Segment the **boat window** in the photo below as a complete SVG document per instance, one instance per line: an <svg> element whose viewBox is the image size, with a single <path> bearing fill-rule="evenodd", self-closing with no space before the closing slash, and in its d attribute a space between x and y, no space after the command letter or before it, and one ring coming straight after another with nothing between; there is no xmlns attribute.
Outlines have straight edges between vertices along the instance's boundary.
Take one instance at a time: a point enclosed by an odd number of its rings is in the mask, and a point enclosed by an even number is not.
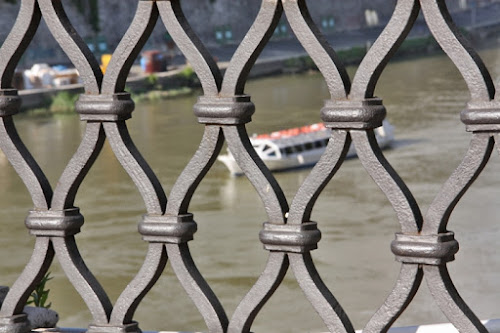
<svg viewBox="0 0 500 333"><path fill-rule="evenodd" d="M276 151L272 150L274 151L271 151L271 152L266 155L270 157L275 157L276 155Z"/></svg>
<svg viewBox="0 0 500 333"><path fill-rule="evenodd" d="M324 146L323 141L315 141L314 144L315 148L320 148Z"/></svg>
<svg viewBox="0 0 500 333"><path fill-rule="evenodd" d="M282 148L281 147L280 152L282 156L288 155L287 154L284 148Z"/></svg>
<svg viewBox="0 0 500 333"><path fill-rule="evenodd" d="M302 152L304 149L302 145L296 145L295 147L294 145L294 150L297 152Z"/></svg>
<svg viewBox="0 0 500 333"><path fill-rule="evenodd" d="M264 145L263 149L261 150L263 151L265 151L272 148L268 145Z"/></svg>
<svg viewBox="0 0 500 333"><path fill-rule="evenodd" d="M285 149L285 153L288 155L293 154L293 150L292 147L286 147Z"/></svg>
<svg viewBox="0 0 500 333"><path fill-rule="evenodd" d="M304 146L305 150L312 150L313 148L313 144L311 143L305 143Z"/></svg>
<svg viewBox="0 0 500 333"><path fill-rule="evenodd" d="M323 141L325 146L328 145L329 139L324 139Z"/></svg>

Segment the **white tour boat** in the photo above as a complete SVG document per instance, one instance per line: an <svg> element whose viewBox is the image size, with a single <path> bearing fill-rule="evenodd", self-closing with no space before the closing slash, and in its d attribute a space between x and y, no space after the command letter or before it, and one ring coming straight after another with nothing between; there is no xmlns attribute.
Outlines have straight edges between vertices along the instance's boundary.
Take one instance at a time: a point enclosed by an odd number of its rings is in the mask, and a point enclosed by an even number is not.
<svg viewBox="0 0 500 333"><path fill-rule="evenodd" d="M289 169L313 166L321 157L331 136L331 130L325 127L323 123L318 123L312 125L273 132L269 134L253 135L250 140L256 152L271 171L280 171ZM383 149L389 147L394 139L393 126L385 119L382 126L374 130L378 144ZM244 174L228 149L227 154L218 156L218 160L224 163L233 176ZM353 144L351 146L346 157L353 157L357 155Z"/></svg>

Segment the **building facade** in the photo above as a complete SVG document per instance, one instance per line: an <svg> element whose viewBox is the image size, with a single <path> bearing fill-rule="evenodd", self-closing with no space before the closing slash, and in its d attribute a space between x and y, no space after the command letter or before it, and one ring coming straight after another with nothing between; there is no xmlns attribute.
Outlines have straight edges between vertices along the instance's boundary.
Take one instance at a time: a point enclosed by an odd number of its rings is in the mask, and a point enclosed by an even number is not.
<svg viewBox="0 0 500 333"><path fill-rule="evenodd" d="M183 0L182 4L187 18L200 38L211 48L226 44L238 44L250 27L259 10L261 2L256 0ZM65 9L74 26L87 43L96 54L109 53L115 48L125 33L134 16L138 0L97 0L97 12L91 12L90 1L74 0L65 0ZM356 30L385 25L390 18L397 0L316 0L307 2L313 18L325 34ZM40 28L21 64L27 66L35 62L64 63L67 59L42 21ZM0 42L4 41L16 18L19 5L0 0ZM163 50L167 49L169 37L163 25L159 22L146 48ZM480 6L500 0L446 0L451 12L471 10L474 6ZM285 17L283 17L272 38L276 39L294 38ZM92 15L98 19L96 30L96 21L92 22Z"/></svg>

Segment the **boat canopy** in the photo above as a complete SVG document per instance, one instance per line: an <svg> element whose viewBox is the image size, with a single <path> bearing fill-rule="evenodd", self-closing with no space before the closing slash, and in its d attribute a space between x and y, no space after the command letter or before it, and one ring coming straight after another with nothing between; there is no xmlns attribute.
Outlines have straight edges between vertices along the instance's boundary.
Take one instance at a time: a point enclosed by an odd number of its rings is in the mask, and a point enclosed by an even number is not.
<svg viewBox="0 0 500 333"><path fill-rule="evenodd" d="M252 145L261 145L266 143L276 145L279 149L297 145L302 145L310 143L314 144L314 142L318 141L322 141L330 138L331 134L329 130L324 130L322 131L313 132L305 134L301 134L294 136L285 137L277 138L261 138L257 137L255 138L251 138Z"/></svg>

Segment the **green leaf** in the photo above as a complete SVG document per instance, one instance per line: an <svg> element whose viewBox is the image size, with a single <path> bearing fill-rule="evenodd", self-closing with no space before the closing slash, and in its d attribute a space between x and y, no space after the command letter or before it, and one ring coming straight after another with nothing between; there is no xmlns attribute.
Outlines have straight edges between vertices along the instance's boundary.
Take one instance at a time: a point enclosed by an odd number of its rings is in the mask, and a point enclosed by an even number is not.
<svg viewBox="0 0 500 333"><path fill-rule="evenodd" d="M54 278L50 276L50 272L48 272L41 280L34 289L29 298L26 304L32 304L37 307L50 308L50 307L52 303L46 304L50 291L50 289L45 290L46 284L47 282L53 279Z"/></svg>

